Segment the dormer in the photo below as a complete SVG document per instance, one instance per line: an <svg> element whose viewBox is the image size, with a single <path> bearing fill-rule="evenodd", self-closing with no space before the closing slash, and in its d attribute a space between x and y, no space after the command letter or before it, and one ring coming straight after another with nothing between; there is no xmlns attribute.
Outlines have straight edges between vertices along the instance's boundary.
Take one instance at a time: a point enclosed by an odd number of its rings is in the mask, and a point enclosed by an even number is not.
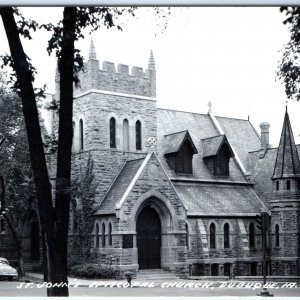
<svg viewBox="0 0 300 300"><path fill-rule="evenodd" d="M225 135L221 135L209 138L203 139L202 138L203 154L203 160L205 161L206 165L211 172L213 174L216 176L225 177L229 176L229 162L231 157L235 157L233 151Z"/></svg>
<svg viewBox="0 0 300 300"><path fill-rule="evenodd" d="M177 175L192 175L193 171L192 161L193 159L193 155L198 153L196 148L188 131L188 130L183 131L171 134L165 135L165 156L170 167L174 170Z"/></svg>

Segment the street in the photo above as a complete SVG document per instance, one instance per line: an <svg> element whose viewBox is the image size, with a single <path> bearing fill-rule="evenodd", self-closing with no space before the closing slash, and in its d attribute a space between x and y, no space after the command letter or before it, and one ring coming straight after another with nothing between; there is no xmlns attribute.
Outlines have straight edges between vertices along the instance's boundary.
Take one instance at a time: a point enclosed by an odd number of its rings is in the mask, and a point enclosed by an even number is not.
<svg viewBox="0 0 300 300"><path fill-rule="evenodd" d="M173 287L166 288L161 287L161 282L153 287L120 288L116 287L88 287L88 285L73 287L70 288L70 296L87 296L91 297L95 296L110 297L112 296L117 297L135 297L133 296L140 297L144 296L147 297L155 297L159 296L170 297L183 297L181 296L191 297L198 296L196 297L219 296L256 296L262 289L236 288L228 288L220 287L215 284L206 288L199 288L183 287L179 288ZM33 283L24 288L25 284L21 287L20 282L15 281L11 282L4 281L0 281L0 297L8 296L25 297L38 296L36 297L46 296L46 289L44 286ZM287 296L292 297L300 297L300 288L280 288L268 290L277 297L283 297ZM184 280L184 283L194 283L196 281Z"/></svg>

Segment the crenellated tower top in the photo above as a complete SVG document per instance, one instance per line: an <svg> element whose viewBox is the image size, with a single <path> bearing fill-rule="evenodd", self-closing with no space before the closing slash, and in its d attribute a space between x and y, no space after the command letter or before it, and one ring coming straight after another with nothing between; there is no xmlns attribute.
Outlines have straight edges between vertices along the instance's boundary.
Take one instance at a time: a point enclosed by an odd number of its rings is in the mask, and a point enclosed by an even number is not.
<svg viewBox="0 0 300 300"><path fill-rule="evenodd" d="M90 90L98 90L121 93L146 97L156 98L156 76L155 63L152 50L151 50L147 69L135 66L129 67L128 65L122 64L115 65L113 62L105 61L99 62L96 55L96 51L93 39L91 38L88 61L84 65L84 71L79 73L80 87L76 89L75 93L81 93Z"/></svg>

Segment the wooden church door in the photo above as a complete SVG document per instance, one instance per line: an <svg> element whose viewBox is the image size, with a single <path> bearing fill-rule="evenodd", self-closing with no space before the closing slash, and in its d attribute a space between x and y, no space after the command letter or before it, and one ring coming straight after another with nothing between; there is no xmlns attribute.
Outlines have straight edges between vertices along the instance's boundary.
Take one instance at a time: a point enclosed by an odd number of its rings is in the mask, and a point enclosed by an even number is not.
<svg viewBox="0 0 300 300"><path fill-rule="evenodd" d="M157 213L154 209L147 205L142 211L139 216L137 220L137 237L138 257L139 269L151 269L160 268L161 266L160 250L161 246L161 226L159 217Z"/></svg>

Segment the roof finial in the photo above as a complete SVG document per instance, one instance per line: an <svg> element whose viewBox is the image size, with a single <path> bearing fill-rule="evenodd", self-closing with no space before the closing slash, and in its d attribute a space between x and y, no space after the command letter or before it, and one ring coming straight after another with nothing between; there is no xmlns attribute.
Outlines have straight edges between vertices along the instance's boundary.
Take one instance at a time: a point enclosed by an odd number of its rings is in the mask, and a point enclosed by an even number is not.
<svg viewBox="0 0 300 300"><path fill-rule="evenodd" d="M212 102L210 101L207 103L208 107L208 113L212 114Z"/></svg>
<svg viewBox="0 0 300 300"><path fill-rule="evenodd" d="M148 64L148 68L151 69L155 70L155 62L153 54L153 51L151 50Z"/></svg>
<svg viewBox="0 0 300 300"><path fill-rule="evenodd" d="M96 59L96 52L94 43L93 39L91 39L89 53L89 59Z"/></svg>
<svg viewBox="0 0 300 300"><path fill-rule="evenodd" d="M287 111L288 103L288 99L286 99L286 113Z"/></svg>

